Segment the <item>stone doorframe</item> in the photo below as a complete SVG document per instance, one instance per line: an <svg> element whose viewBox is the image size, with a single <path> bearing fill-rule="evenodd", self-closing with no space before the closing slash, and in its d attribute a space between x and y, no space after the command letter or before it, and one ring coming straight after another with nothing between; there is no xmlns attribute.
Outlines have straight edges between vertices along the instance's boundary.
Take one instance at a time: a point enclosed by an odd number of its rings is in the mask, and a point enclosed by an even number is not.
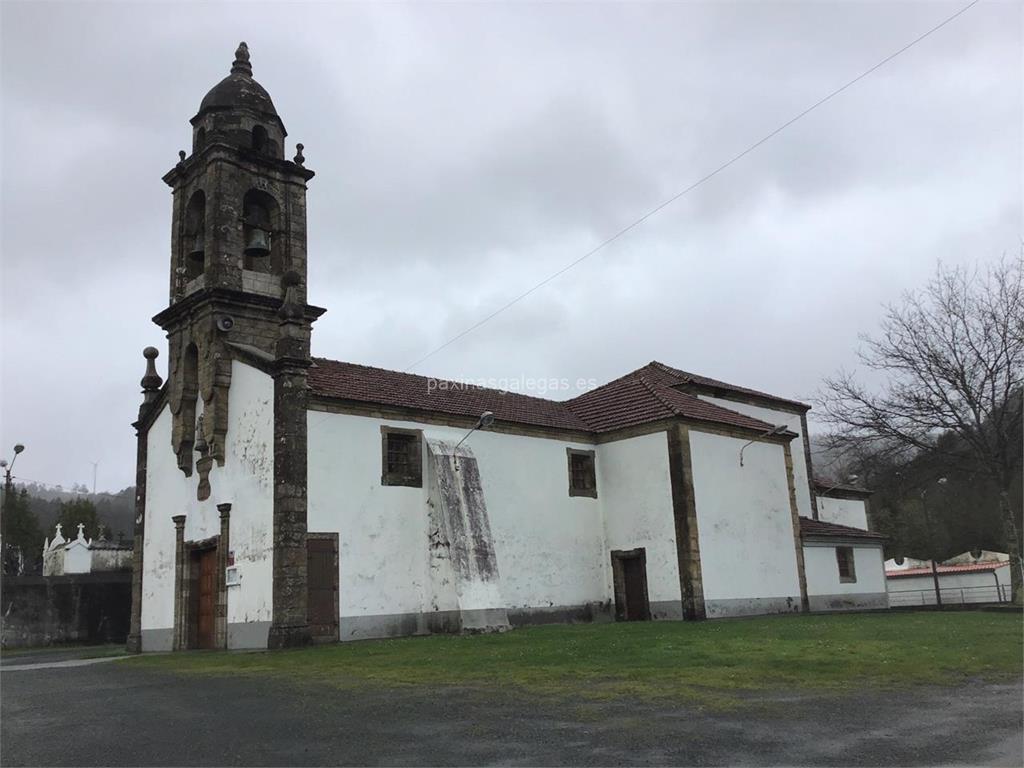
<svg viewBox="0 0 1024 768"><path fill-rule="evenodd" d="M226 574L229 540L229 527L231 504L219 504L221 533L201 540L184 540L185 515L173 516L176 532L174 624L172 651L186 650L195 647L194 624L191 613L193 575L191 569L193 554L204 550L215 549L217 553L216 594L214 626L214 648L227 649L227 595Z"/></svg>

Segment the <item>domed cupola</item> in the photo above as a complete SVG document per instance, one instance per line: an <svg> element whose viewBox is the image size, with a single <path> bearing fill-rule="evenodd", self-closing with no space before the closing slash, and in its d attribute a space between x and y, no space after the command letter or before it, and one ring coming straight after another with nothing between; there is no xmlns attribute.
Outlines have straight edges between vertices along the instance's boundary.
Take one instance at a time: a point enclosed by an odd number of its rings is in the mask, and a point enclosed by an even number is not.
<svg viewBox="0 0 1024 768"><path fill-rule="evenodd" d="M213 87L202 100L197 115L190 120L193 127L193 152L198 153L211 143L222 143L277 159L283 159L284 139L287 133L268 92L253 78L248 45L241 41L236 51L230 74Z"/></svg>

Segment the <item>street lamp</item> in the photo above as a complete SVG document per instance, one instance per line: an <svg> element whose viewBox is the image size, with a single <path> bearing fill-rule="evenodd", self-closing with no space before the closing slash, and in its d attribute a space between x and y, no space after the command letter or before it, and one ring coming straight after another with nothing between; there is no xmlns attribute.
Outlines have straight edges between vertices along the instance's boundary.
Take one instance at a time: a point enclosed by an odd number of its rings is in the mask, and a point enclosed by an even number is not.
<svg viewBox="0 0 1024 768"><path fill-rule="evenodd" d="M453 450L453 454L455 469L458 470L458 459L457 450L466 439L476 430L486 428L493 424L495 417L493 412L489 411L484 411L479 418L476 424L456 445Z"/></svg>
<svg viewBox="0 0 1024 768"><path fill-rule="evenodd" d="M783 425L776 426L771 429L764 432L756 438L745 443L741 448L739 454L739 463L740 467L744 467L743 457L743 453L746 447L748 447L755 442L765 437L781 435L787 431L787 426L783 424Z"/></svg>
<svg viewBox="0 0 1024 768"><path fill-rule="evenodd" d="M860 477L856 474L851 474L843 481L835 484L822 491L817 494L819 497L824 496L829 492L845 484L854 484Z"/></svg>
<svg viewBox="0 0 1024 768"><path fill-rule="evenodd" d="M5 471L4 495L2 508L0 512L3 516L0 522L0 541L6 537L3 536L6 520L6 514L12 490L12 470L18 455L25 450L25 445L18 443L13 446L14 455L9 463L5 460L0 460L0 467Z"/></svg>
<svg viewBox="0 0 1024 768"><path fill-rule="evenodd" d="M929 535L929 544L931 551L931 568L937 608L942 606L936 559L937 548L935 544L934 531L930 511L926 499L930 487L925 487L921 492L920 497L922 502L922 506ZM939 477L935 483L939 486L944 486L949 480L945 477Z"/></svg>

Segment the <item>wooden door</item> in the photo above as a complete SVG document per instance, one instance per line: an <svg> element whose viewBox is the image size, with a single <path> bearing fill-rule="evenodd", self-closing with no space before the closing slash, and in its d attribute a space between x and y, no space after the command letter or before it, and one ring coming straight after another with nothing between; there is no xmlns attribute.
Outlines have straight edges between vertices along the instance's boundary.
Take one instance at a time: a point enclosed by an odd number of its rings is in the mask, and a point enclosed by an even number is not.
<svg viewBox="0 0 1024 768"><path fill-rule="evenodd" d="M338 641L338 616L339 612L337 534L309 534L307 538L307 618L314 641L325 642Z"/></svg>
<svg viewBox="0 0 1024 768"><path fill-rule="evenodd" d="M612 558L616 621L645 621L650 619L646 573L646 555L644 547L633 550L625 551L615 551L611 553Z"/></svg>
<svg viewBox="0 0 1024 768"><path fill-rule="evenodd" d="M214 635L217 576L217 562L216 549L209 549L198 553L198 576L197 581L198 595L196 615L196 647L203 649L212 649L214 645Z"/></svg>
<svg viewBox="0 0 1024 768"><path fill-rule="evenodd" d="M645 562L639 556L623 559L624 583L626 602L625 612L627 621L642 621L650 618L647 604Z"/></svg>

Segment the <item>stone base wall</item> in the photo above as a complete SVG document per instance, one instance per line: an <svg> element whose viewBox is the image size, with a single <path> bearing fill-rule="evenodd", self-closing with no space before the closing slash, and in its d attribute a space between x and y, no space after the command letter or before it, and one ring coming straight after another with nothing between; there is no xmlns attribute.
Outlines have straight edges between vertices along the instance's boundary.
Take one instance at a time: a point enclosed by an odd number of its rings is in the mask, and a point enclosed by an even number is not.
<svg viewBox="0 0 1024 768"><path fill-rule="evenodd" d="M131 571L42 577L38 576L9 576L4 578L0 590L0 614L3 618L0 642L4 648L40 646L68 643L124 643L128 635L131 604Z"/></svg>
<svg viewBox="0 0 1024 768"><path fill-rule="evenodd" d="M789 613L799 613L802 609L801 596L797 594L789 597L751 598L714 599L706 601L707 618L720 618L750 616Z"/></svg>
<svg viewBox="0 0 1024 768"><path fill-rule="evenodd" d="M829 595L811 595L809 599L811 612L821 612L851 610L889 609L888 592L874 593L837 594Z"/></svg>

